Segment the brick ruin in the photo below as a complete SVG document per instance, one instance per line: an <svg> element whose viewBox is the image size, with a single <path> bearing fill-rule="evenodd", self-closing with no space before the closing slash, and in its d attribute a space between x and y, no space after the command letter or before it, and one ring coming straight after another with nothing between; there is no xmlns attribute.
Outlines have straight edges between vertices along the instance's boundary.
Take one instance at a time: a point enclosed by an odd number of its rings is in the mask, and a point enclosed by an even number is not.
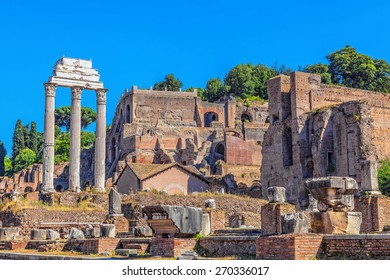
<svg viewBox="0 0 390 280"><path fill-rule="evenodd" d="M309 204L308 193L304 186L304 181L313 177L338 176L355 178L359 187L358 194L379 194L377 176L377 162L390 157L390 146L387 140L390 135L390 124L387 120L390 113L390 96L385 94L350 88L321 84L320 76L313 74L294 72L290 77L282 75L269 80L268 85L270 125L265 135L262 148L263 158L261 169L261 180L264 194L268 187L279 186L285 187L288 201L295 204L301 208L306 208Z"/></svg>
<svg viewBox="0 0 390 280"><path fill-rule="evenodd" d="M126 91L122 96L118 104L111 128L107 131L107 177L113 177L114 182L126 163L178 163L184 165L194 165L206 176L233 174L236 186L244 188L254 186L259 187L259 172L262 155L261 148L263 136L268 126L267 119L266 105L248 107L238 102L233 98L227 98L216 103L211 103L203 101L198 97L196 92L176 92L145 90L141 90L134 86L131 91Z"/></svg>

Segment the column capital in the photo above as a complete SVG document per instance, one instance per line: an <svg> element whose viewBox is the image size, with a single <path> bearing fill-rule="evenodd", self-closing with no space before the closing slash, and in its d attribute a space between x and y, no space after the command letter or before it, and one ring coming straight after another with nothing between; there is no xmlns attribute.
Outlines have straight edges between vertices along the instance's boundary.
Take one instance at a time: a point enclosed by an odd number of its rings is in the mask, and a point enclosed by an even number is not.
<svg viewBox="0 0 390 280"><path fill-rule="evenodd" d="M49 97L55 97L56 89L56 84L52 83L44 83L44 87L46 96Z"/></svg>
<svg viewBox="0 0 390 280"><path fill-rule="evenodd" d="M83 88L82 87L74 86L75 87L71 87L72 99L79 99L80 101L82 92Z"/></svg>
<svg viewBox="0 0 390 280"><path fill-rule="evenodd" d="M96 90L97 104L101 104L102 105L106 104L106 94L108 90L109 89L98 89Z"/></svg>

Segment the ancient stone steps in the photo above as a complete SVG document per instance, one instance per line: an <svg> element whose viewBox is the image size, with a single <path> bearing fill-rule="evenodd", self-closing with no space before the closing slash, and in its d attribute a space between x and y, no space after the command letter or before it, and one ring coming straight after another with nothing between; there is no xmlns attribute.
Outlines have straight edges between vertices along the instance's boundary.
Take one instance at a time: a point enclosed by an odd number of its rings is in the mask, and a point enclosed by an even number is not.
<svg viewBox="0 0 390 280"><path fill-rule="evenodd" d="M6 242L4 241L0 241L0 250L6 250L7 248Z"/></svg>
<svg viewBox="0 0 390 280"><path fill-rule="evenodd" d="M137 254L142 254L146 252L148 249L151 239L149 238L129 238L125 239L121 239L119 247L128 250L135 250L139 253Z"/></svg>

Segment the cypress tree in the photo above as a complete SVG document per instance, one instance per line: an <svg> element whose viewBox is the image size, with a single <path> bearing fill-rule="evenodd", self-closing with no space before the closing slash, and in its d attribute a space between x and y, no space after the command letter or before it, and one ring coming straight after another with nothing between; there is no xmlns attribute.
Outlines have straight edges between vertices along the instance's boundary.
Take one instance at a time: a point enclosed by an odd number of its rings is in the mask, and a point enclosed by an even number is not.
<svg viewBox="0 0 390 280"><path fill-rule="evenodd" d="M0 141L0 176L4 176L5 174L5 160L4 162L6 155L6 150L2 141Z"/></svg>
<svg viewBox="0 0 390 280"><path fill-rule="evenodd" d="M13 136L12 155L12 159L13 161L20 152L22 150L26 147L25 140L25 128L22 124L21 120L19 118L16 123Z"/></svg>
<svg viewBox="0 0 390 280"><path fill-rule="evenodd" d="M36 122L32 122L31 125L29 136L30 136L29 139L30 140L29 147L31 150L35 152L35 154L38 154L38 134L36 124Z"/></svg>

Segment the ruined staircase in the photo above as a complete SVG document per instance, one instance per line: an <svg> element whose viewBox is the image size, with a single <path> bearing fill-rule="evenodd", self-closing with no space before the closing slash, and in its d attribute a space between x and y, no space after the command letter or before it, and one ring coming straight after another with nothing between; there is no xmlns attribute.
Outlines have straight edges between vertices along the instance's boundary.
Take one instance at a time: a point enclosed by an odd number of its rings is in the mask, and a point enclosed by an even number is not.
<svg viewBox="0 0 390 280"><path fill-rule="evenodd" d="M6 241L0 241L0 250L7 250L7 246Z"/></svg>
<svg viewBox="0 0 390 280"><path fill-rule="evenodd" d="M148 219L147 222L149 226L150 226L157 237L174 237L175 235L176 234L180 232L179 228L175 225L172 219Z"/></svg>

